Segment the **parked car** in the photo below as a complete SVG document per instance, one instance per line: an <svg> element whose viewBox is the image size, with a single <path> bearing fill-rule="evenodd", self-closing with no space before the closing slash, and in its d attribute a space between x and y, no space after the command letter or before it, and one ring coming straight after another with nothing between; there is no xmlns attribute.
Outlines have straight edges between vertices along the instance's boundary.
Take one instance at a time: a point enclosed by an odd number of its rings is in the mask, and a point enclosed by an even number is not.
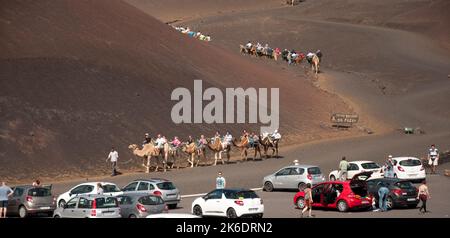
<svg viewBox="0 0 450 238"><path fill-rule="evenodd" d="M117 196L117 197L121 211L120 213L123 218L144 218L152 214L157 214L161 213L165 211L166 205L163 200L160 196L153 195L149 195L148 193L132 193L126 194Z"/></svg>
<svg viewBox="0 0 450 238"><path fill-rule="evenodd" d="M87 195L76 195L67 202L64 206L56 208L53 214L53 218L121 218L119 204L117 198L112 196L91 194Z"/></svg>
<svg viewBox="0 0 450 238"><path fill-rule="evenodd" d="M124 187L123 187L122 191L126 194L133 193L141 193L145 191L151 194L157 195L161 197L170 209L175 209L181 200L181 196L179 191L171 181L165 179L155 178L150 179L141 179L135 180L130 183Z"/></svg>
<svg viewBox="0 0 450 238"><path fill-rule="evenodd" d="M196 198L192 204L192 214L199 216L219 216L231 218L242 217L249 217L262 218L264 211L263 201L254 191L246 189L216 189L202 197Z"/></svg>
<svg viewBox="0 0 450 238"><path fill-rule="evenodd" d="M384 177L384 172L381 166L376 163L372 161L351 161L353 162L349 162L349 165L347 173L347 178L350 179L355 175L365 171L372 171L373 173L371 177L374 178L380 178ZM337 170L333 170L329 175L329 180L334 181L338 179L339 179L339 171Z"/></svg>
<svg viewBox="0 0 450 238"><path fill-rule="evenodd" d="M362 209L368 209L372 207L372 199L369 195L366 180L371 177L372 171L366 171L355 175L350 181L329 181L316 185L312 187L312 194L313 202L312 206L318 208L326 208L337 209L341 212L345 212L351 209L361 208ZM294 197L293 202L298 208L303 209L305 205L304 198L305 195L303 191L299 191Z"/></svg>
<svg viewBox="0 0 450 238"><path fill-rule="evenodd" d="M84 195L88 195L97 194L98 192L97 183L101 183L103 188L103 194L106 195L114 196L121 195L123 192L120 191L116 184L105 182L90 182L88 183L84 183L77 185L66 192L58 196L57 201L58 207L63 207L66 202L77 195L83 194Z"/></svg>
<svg viewBox="0 0 450 238"><path fill-rule="evenodd" d="M314 185L325 181L325 178L318 166L308 165L295 165L285 167L270 175L264 177L263 182L263 190L270 192L276 189L297 189L302 192L308 183Z"/></svg>
<svg viewBox="0 0 450 238"><path fill-rule="evenodd" d="M396 207L404 207L415 208L419 202L417 198L418 190L410 181L406 181L394 178L382 178L378 179L371 179L367 181L369 194L371 194L375 201L374 201L376 206L379 205L378 201L379 197L378 195L378 191L382 182L386 184L389 189L389 193L387 199L387 205L388 209L392 209Z"/></svg>
<svg viewBox="0 0 450 238"><path fill-rule="evenodd" d="M401 179L415 181L420 181L420 182L426 179L426 174L425 169L420 159L413 157L396 157L392 159L392 160L394 164L394 177Z"/></svg>
<svg viewBox="0 0 450 238"><path fill-rule="evenodd" d="M155 214L149 215L145 218L201 218L201 217L190 214L174 213L158 213L160 214Z"/></svg>
<svg viewBox="0 0 450 238"><path fill-rule="evenodd" d="M51 185L47 186L39 186L26 185L22 186L17 186L12 188L13 194L8 200L8 207L7 211L10 216L17 216L24 218L30 215L35 214L45 214L51 217L56 207L56 200L51 191Z"/></svg>

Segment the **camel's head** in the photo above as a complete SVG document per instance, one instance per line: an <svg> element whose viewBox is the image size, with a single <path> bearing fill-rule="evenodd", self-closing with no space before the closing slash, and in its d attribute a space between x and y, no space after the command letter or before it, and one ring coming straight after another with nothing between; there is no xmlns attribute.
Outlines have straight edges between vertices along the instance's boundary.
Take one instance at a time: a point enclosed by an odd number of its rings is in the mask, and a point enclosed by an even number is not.
<svg viewBox="0 0 450 238"><path fill-rule="evenodd" d="M132 150L133 150L137 149L137 145L136 144L132 144L127 147Z"/></svg>

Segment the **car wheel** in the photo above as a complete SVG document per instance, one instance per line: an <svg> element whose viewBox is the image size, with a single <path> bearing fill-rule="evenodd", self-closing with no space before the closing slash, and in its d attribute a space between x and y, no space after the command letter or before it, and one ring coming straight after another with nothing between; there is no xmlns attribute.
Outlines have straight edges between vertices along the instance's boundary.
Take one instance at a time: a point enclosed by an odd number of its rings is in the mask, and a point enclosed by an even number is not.
<svg viewBox="0 0 450 238"><path fill-rule="evenodd" d="M168 208L171 209L176 209L177 208L177 204L168 204Z"/></svg>
<svg viewBox="0 0 450 238"><path fill-rule="evenodd" d="M341 200L337 203L337 207L340 212L347 212L349 208L347 203L345 202L347 201Z"/></svg>
<svg viewBox="0 0 450 238"><path fill-rule="evenodd" d="M54 215L53 218L62 218L58 215Z"/></svg>
<svg viewBox="0 0 450 238"><path fill-rule="evenodd" d="M306 184L302 182L298 184L298 190L300 191L304 191L305 187L306 189Z"/></svg>
<svg viewBox="0 0 450 238"><path fill-rule="evenodd" d="M272 192L274 188L272 183L270 182L266 182L264 185L264 190L268 192Z"/></svg>
<svg viewBox="0 0 450 238"><path fill-rule="evenodd" d="M193 209L193 213L194 215L199 216L201 217L202 215L202 210L200 206L199 205L195 205Z"/></svg>
<svg viewBox="0 0 450 238"><path fill-rule="evenodd" d="M388 197L386 201L386 205L388 209L389 210L394 208L394 203L392 197Z"/></svg>
<svg viewBox="0 0 450 238"><path fill-rule="evenodd" d="M296 206L300 209L303 209L305 206L304 198L303 197L299 197L296 202Z"/></svg>
<svg viewBox="0 0 450 238"><path fill-rule="evenodd" d="M237 215L235 209L231 208L229 208L226 213L228 218L237 218Z"/></svg>
<svg viewBox="0 0 450 238"><path fill-rule="evenodd" d="M65 199L64 201L63 199L59 201L58 206L60 207L64 207L65 203L66 205Z"/></svg>
<svg viewBox="0 0 450 238"><path fill-rule="evenodd" d="M128 218L137 218L136 215L132 214L128 216L130 217Z"/></svg>
<svg viewBox="0 0 450 238"><path fill-rule="evenodd" d="M330 181L335 181L336 179L337 178L333 175L330 176Z"/></svg>
<svg viewBox="0 0 450 238"><path fill-rule="evenodd" d="M20 218L26 218L28 215L27 211L25 207L26 206L20 206L19 209L19 214Z"/></svg>

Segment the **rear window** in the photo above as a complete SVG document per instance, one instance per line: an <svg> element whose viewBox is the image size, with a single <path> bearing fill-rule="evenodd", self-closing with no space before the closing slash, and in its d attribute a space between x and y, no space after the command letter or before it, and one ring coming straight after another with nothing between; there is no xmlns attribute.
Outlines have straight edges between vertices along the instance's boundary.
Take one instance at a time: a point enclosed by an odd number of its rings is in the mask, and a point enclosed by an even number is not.
<svg viewBox="0 0 450 238"><path fill-rule="evenodd" d="M47 188L33 188L28 190L28 194L29 196L40 197L47 197L52 195L51 192L51 190Z"/></svg>
<svg viewBox="0 0 450 238"><path fill-rule="evenodd" d="M116 198L114 197L104 197L100 198L96 198L95 200L96 202L96 208L113 208L118 207L118 202Z"/></svg>
<svg viewBox="0 0 450 238"><path fill-rule="evenodd" d="M398 186L401 189L407 189L414 188L414 186L411 182L407 181L401 181L403 182L399 182L394 185Z"/></svg>
<svg viewBox="0 0 450 238"><path fill-rule="evenodd" d="M103 191L104 193L113 192L120 192L119 188L115 185L108 184L110 185L103 185Z"/></svg>
<svg viewBox="0 0 450 238"><path fill-rule="evenodd" d="M400 165L403 166L420 166L421 164L420 160L407 159L409 160L404 160L399 162Z"/></svg>
<svg viewBox="0 0 450 238"><path fill-rule="evenodd" d="M321 174L321 171L319 167L310 167L312 168L308 168L308 173L314 175Z"/></svg>
<svg viewBox="0 0 450 238"><path fill-rule="evenodd" d="M259 198L259 196L253 191L237 191L239 192L233 191L224 191L225 197L228 199L238 199L242 197L242 198L246 199Z"/></svg>
<svg viewBox="0 0 450 238"><path fill-rule="evenodd" d="M163 204L164 202L160 197L154 196L147 196L139 198L138 202L142 204L143 205L156 205Z"/></svg>
<svg viewBox="0 0 450 238"><path fill-rule="evenodd" d="M157 186L159 189L164 190L171 190L176 189L176 188L172 182L161 182L163 183L158 183Z"/></svg>
<svg viewBox="0 0 450 238"><path fill-rule="evenodd" d="M364 163L360 165L364 168L362 169L377 169L381 167L377 164L373 162L370 163Z"/></svg>

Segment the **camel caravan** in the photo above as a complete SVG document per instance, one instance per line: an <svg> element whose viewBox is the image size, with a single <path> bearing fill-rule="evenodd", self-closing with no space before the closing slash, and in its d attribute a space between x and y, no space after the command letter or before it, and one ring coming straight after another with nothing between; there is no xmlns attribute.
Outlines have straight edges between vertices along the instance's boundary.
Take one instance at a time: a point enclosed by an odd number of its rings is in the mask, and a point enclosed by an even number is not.
<svg viewBox="0 0 450 238"><path fill-rule="evenodd" d="M322 56L322 51L318 50L314 53L310 52L306 55L301 52L297 53L294 49L290 50L285 49L281 51L279 48L272 49L267 43L264 47L258 42L256 45L249 41L246 45L240 45L240 53L246 54L260 58L266 58L273 59L278 62L278 58L280 58L288 63L288 65L300 65L302 61L306 58L312 69L315 73L317 75L319 71L319 66Z"/></svg>
<svg viewBox="0 0 450 238"><path fill-rule="evenodd" d="M263 133L261 136L254 133L249 134L245 129L239 139L234 137L228 132L222 137L217 131L213 138L206 138L202 134L198 140L194 140L191 135L184 143L178 137L174 137L172 141L168 141L165 136L158 134L156 139L151 138L147 132L141 148L136 144L132 144L128 147L135 156L142 159L142 165L145 169L146 173L150 173L152 170L156 172L161 170L165 172L169 169L184 167L197 167L201 163L204 165L211 165L215 166L219 163L225 164L230 162L231 152L232 147L237 148L240 153L241 161L247 161L249 158L248 153L254 152L252 160L256 160L259 153L259 160L264 160L260 150L263 149L265 158L273 157L278 158L278 146L281 139L281 135L276 129L273 134ZM207 149L211 151L214 155L214 160L207 159ZM269 149L272 149L272 155L268 154Z"/></svg>
<svg viewBox="0 0 450 238"><path fill-rule="evenodd" d="M211 36L209 35L205 35L200 32L193 31L188 27L181 27L172 26L174 29L182 33L199 40L203 41L207 41L207 42L211 41Z"/></svg>

